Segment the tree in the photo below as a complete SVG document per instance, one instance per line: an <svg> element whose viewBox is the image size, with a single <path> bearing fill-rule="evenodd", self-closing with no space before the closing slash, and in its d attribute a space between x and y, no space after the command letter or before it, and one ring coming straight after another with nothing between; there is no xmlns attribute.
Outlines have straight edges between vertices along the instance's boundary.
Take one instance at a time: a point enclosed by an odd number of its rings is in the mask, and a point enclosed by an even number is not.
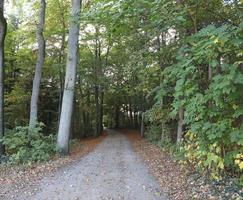
<svg viewBox="0 0 243 200"><path fill-rule="evenodd" d="M44 64L45 54L45 41L43 33L44 29L45 20L45 16L46 4L45 0L41 0L40 10L39 17L39 23L37 27L36 36L38 44L38 50L37 61L35 71L35 76L34 76L32 92L30 108L30 115L29 126L30 130L34 128L38 119L37 113L38 111L38 102L40 87L41 80L42 70Z"/></svg>
<svg viewBox="0 0 243 200"><path fill-rule="evenodd" d="M66 69L65 81L63 97L62 104L61 114L58 133L58 138L57 142L58 146L63 154L67 154L69 150L69 141L71 122L72 115L73 109L73 105L74 93L76 81L76 70L77 66L78 48L79 31L80 23L79 19L81 7L81 0L73 0L72 3L71 18L69 30L68 51Z"/></svg>
<svg viewBox="0 0 243 200"><path fill-rule="evenodd" d="M0 138L1 140L4 135L4 42L6 34L7 26L7 24L4 15L4 1L0 1ZM5 153L5 149L1 141L0 144L0 155L4 154Z"/></svg>

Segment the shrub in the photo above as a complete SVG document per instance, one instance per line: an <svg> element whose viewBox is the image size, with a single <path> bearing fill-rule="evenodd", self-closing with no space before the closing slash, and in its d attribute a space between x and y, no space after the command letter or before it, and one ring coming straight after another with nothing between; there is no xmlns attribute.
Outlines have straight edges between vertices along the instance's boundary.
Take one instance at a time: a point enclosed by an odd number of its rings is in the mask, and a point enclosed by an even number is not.
<svg viewBox="0 0 243 200"><path fill-rule="evenodd" d="M161 132L160 127L154 124L151 124L148 128L148 130L146 134L147 139L151 142L156 143L159 139L160 141L161 136Z"/></svg>
<svg viewBox="0 0 243 200"><path fill-rule="evenodd" d="M45 161L49 160L51 156L55 154L57 150L55 143L55 138L53 135L45 136L43 135L42 130L42 129L44 125L45 124L39 123L33 130L29 131L29 127L24 127L20 126L8 131L7 133L2 140L4 145L6 145L7 152L10 156L10 162L17 163L38 162Z"/></svg>

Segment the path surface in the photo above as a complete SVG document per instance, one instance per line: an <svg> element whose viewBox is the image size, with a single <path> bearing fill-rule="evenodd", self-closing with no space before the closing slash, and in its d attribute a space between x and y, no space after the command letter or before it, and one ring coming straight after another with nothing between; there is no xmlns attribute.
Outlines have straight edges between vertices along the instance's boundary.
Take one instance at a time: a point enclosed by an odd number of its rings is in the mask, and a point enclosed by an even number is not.
<svg viewBox="0 0 243 200"><path fill-rule="evenodd" d="M22 197L19 196L19 199L24 200L30 199L33 200L120 200L162 200L166 199L161 192L158 184L155 180L149 173L143 162L133 150L126 136L114 131L111 131L107 137L95 150L84 157L79 161L70 166L61 169L52 176L45 178L38 183L38 190L36 194L30 198Z"/></svg>

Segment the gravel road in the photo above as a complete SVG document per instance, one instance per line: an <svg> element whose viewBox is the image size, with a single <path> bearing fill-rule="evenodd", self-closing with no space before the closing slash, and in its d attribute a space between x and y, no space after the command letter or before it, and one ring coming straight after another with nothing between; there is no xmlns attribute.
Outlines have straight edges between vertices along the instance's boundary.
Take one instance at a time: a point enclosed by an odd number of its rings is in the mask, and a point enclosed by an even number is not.
<svg viewBox="0 0 243 200"><path fill-rule="evenodd" d="M33 196L25 197L20 194L17 200L96 200L163 200L167 199L161 191L159 185L156 181L153 176L149 174L148 170L142 161L132 148L127 138L123 135L116 131L110 131L107 137L95 150L68 167L65 167L59 170L54 174L41 180L36 186L37 191Z"/></svg>

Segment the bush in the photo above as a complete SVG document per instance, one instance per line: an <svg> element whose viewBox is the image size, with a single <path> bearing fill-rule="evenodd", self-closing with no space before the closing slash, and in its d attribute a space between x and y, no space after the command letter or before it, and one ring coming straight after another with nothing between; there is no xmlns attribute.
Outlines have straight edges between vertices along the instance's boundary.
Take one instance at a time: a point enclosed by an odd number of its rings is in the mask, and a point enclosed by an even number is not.
<svg viewBox="0 0 243 200"><path fill-rule="evenodd" d="M9 157L4 155L0 155L0 164L5 163L7 163L9 161Z"/></svg>
<svg viewBox="0 0 243 200"><path fill-rule="evenodd" d="M2 141L5 146L6 144L7 153L9 154L10 158L10 162L17 163L38 162L45 161L49 160L51 156L55 154L57 150L55 143L55 138L53 135L45 136L43 135L42 130L42 129L44 125L45 124L39 123L33 130L29 131L29 127L24 127L20 126L8 131L6 135L3 137Z"/></svg>
<svg viewBox="0 0 243 200"><path fill-rule="evenodd" d="M159 141L161 137L161 132L160 127L154 124L151 124L148 128L148 130L146 134L145 134L147 139L151 142L153 143L157 143L157 141Z"/></svg>

